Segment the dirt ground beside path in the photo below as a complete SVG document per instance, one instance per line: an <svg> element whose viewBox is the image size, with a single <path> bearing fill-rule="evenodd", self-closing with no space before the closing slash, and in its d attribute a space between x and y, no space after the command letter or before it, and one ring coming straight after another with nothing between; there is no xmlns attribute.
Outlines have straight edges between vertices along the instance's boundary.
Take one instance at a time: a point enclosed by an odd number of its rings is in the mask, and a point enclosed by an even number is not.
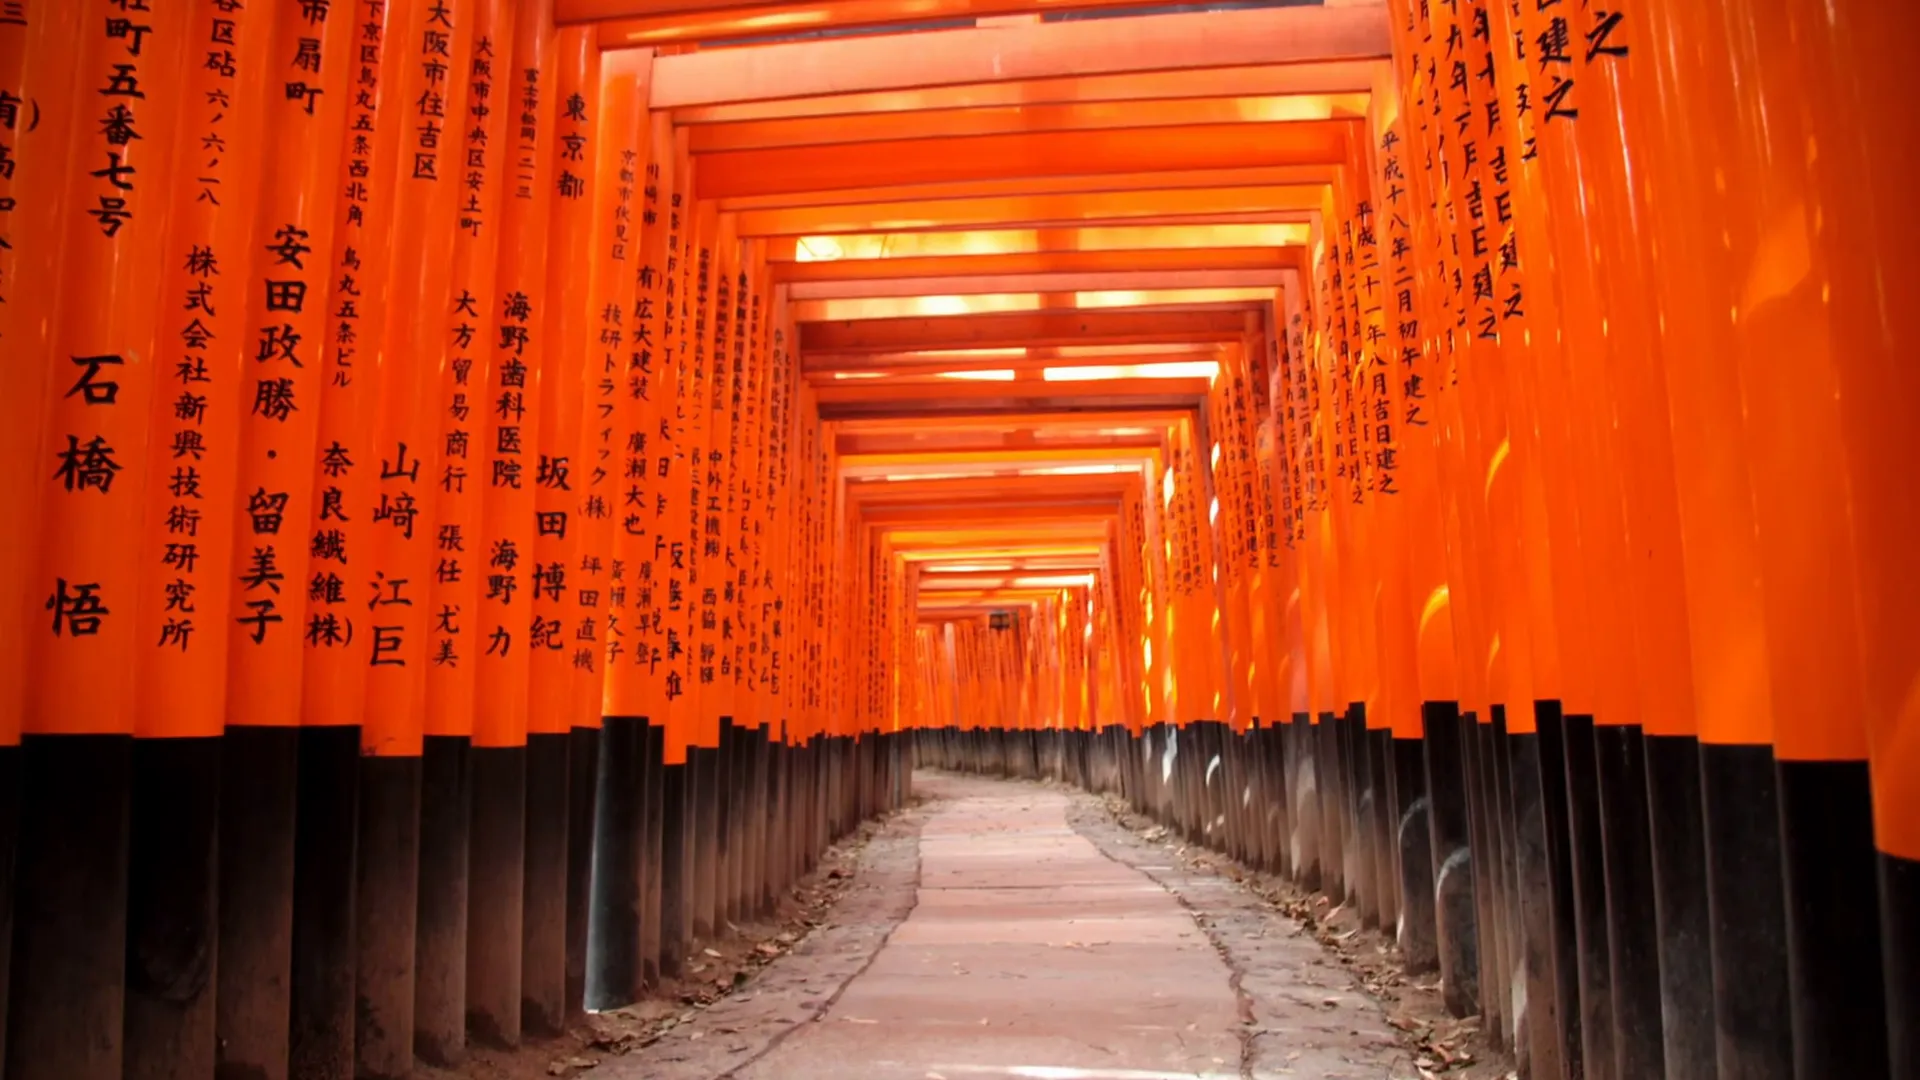
<svg viewBox="0 0 1920 1080"><path fill-rule="evenodd" d="M1253 871L1211 850L1188 846L1175 834L1134 812L1124 799L1075 791L1068 822L1110 857L1143 872L1182 901L1234 971L1243 1009L1251 1014L1245 1075L1252 1077L1387 1078L1398 1080L1514 1080L1513 1063L1480 1037L1477 1017L1458 1020L1446 1015L1436 974L1411 979L1401 972L1398 951L1386 935L1363 927L1352 908L1332 908L1326 895L1308 893L1287 879Z"/></svg>
<svg viewBox="0 0 1920 1080"><path fill-rule="evenodd" d="M774 918L741 924L719 941L694 943L688 977L665 985L632 1005L585 1017L557 1039L529 1040L514 1052L471 1047L467 1061L454 1070L417 1066L417 1080L550 1080L555 1077L588 1077L592 1080L652 1080L708 1078L722 1075L741 1051L758 1049L785 1028L823 1007L833 988L845 982L905 913L898 905L911 902L917 835L924 812L916 805L864 825L825 852L816 870L787 891Z"/></svg>

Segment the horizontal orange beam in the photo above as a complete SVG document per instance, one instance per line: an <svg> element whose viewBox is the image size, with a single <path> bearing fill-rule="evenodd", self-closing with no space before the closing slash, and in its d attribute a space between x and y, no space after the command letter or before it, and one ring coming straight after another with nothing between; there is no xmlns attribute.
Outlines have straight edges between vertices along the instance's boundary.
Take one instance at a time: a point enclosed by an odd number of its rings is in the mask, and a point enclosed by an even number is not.
<svg viewBox="0 0 1920 1080"><path fill-rule="evenodd" d="M1071 475L980 476L932 480L904 479L882 483L848 484L847 500L863 510L882 504L929 503L940 506L979 505L1084 505L1104 502L1140 485L1140 477L1132 472L1085 476Z"/></svg>
<svg viewBox="0 0 1920 1080"><path fill-rule="evenodd" d="M690 125L807 117L850 116L872 113L1101 102L1131 102L1173 99L1371 92L1389 61L1381 59L1207 66L1177 70L1134 71L1103 75L1091 74L956 85L921 89L834 93L811 97L720 104L674 109L675 123Z"/></svg>
<svg viewBox="0 0 1920 1080"><path fill-rule="evenodd" d="M1101 221L1172 215L1248 214L1263 216L1319 212L1325 188L1319 184L1208 189L1184 189L1016 196L747 211L736 214L739 236L806 236L841 233L888 232L957 227L1015 227L1026 224ZM1269 133L1291 125L1264 125L1259 130Z"/></svg>
<svg viewBox="0 0 1920 1080"><path fill-rule="evenodd" d="M1075 384L992 384L1002 388L1002 395L952 393L953 387L915 387L923 391L940 390L923 396L906 396L897 391L888 395L844 393L837 387L816 389L823 419L852 419L875 417L941 422L960 414L1025 416L1038 409L1053 410L1078 407L1106 411L1132 408L1144 411L1161 411L1171 408L1198 408L1208 387L1203 380L1180 381L1156 380L1154 394L1134 394L1115 392L1098 384L1080 384L1094 388L1079 394L1060 393ZM1041 396L1005 396L1004 388L1010 385L1024 385L1041 389Z"/></svg>
<svg viewBox="0 0 1920 1080"><path fill-rule="evenodd" d="M1216 310L1164 313L1142 313L1116 310L1098 311L996 313L964 316L899 318L800 324L800 351L838 353L986 347L1002 345L1035 346L1130 342L1196 343L1238 340L1245 332L1245 320L1238 310Z"/></svg>
<svg viewBox="0 0 1920 1080"><path fill-rule="evenodd" d="M971 442L946 441L929 443L918 443L902 437L866 436L843 436L838 446L843 458L928 451L935 448L956 453L988 452L1011 449L1071 452L1102 450L1116 454L1130 451L1130 457L1159 446L1160 436L1120 436L1051 441L1041 443L984 437L976 434Z"/></svg>
<svg viewBox="0 0 1920 1080"><path fill-rule="evenodd" d="M1277 268L1261 270L1113 271L1095 273L1027 274L907 278L882 277L836 281L799 282L788 287L791 301L987 294L1107 292L1240 288L1283 288L1292 272Z"/></svg>
<svg viewBox="0 0 1920 1080"><path fill-rule="evenodd" d="M813 40L745 49L704 51L657 59L651 91L652 108L665 108L1058 77L1243 65L1388 58L1392 53L1385 5L1367 8L1294 7L1173 14L1111 20L1010 24L923 33L907 39L892 35Z"/></svg>
<svg viewBox="0 0 1920 1080"><path fill-rule="evenodd" d="M844 376L841 382L872 375L932 375L942 372L973 372L1006 369L1039 377L1043 368L1221 360L1226 345L1183 345L1185 344L1105 349L1096 348L1062 353L1059 349L1005 350L983 350L978 353L810 353L803 358L803 372L824 381L836 375Z"/></svg>
<svg viewBox="0 0 1920 1080"><path fill-rule="evenodd" d="M1137 137L1151 137L1151 129L1206 124L1259 124L1366 117L1368 93L1166 99L1129 102L1090 102L997 106L917 112L889 112L698 125L690 129L690 148L695 154L756 149L835 146L894 140L922 140L1020 132L1031 133L1078 130L1130 131Z"/></svg>
<svg viewBox="0 0 1920 1080"><path fill-rule="evenodd" d="M805 237L770 238L762 242L767 258L773 262L863 262L881 275L894 259L1075 251L1155 251L1207 248L1304 248L1312 234L1312 222L1223 223L1164 227L1142 220L1119 225L1085 224L1063 229L1027 228L884 232ZM1294 253L1295 266L1305 265L1299 253Z"/></svg>
<svg viewBox="0 0 1920 1080"><path fill-rule="evenodd" d="M1333 165L1295 165L1237 168L1102 174L1093 176L1020 176L980 180L952 181L736 197L717 200L721 212L889 202L911 202L1017 196L1177 189L1331 184L1340 176L1341 168Z"/></svg>
<svg viewBox="0 0 1920 1080"><path fill-rule="evenodd" d="M949 255L808 262L781 261L768 263L772 278L777 283L872 281L879 278L907 281L925 278L987 278L1004 275L1136 273L1270 272L1297 267L1297 255L1279 247L1201 247L1197 248L1135 249L1090 251L1039 251L970 255Z"/></svg>
<svg viewBox="0 0 1920 1080"><path fill-rule="evenodd" d="M1228 305L1255 305L1272 300L1273 286L1239 288L1209 288L1139 291L1126 290L1079 293L984 293L961 296L935 295L825 299L794 301L789 309L793 318L804 323L970 313L1054 310L1119 310L1172 312Z"/></svg>
<svg viewBox="0 0 1920 1080"><path fill-rule="evenodd" d="M1013 421L1005 417L973 416L956 416L943 422L942 430L1007 430L1011 427L1030 428L1036 425L1059 426L1142 426L1174 424L1190 417L1185 409L1171 409L1157 414L1143 414L1136 411L1103 413L1099 411L1040 413ZM835 435L863 433L923 433L928 430L922 425L882 419L851 419L832 421L828 426Z"/></svg>
<svg viewBox="0 0 1920 1080"><path fill-rule="evenodd" d="M711 43L825 29L939 21L1047 10L1080 10L1094 7L1113 8L1165 2L1158 0L916 0L911 11L903 11L900 0L816 0L810 3L743 3L739 0L680 0L664 6L640 0L558 0L557 11L567 15L559 24L598 22L599 44L604 49L688 42ZM598 10L610 14L581 14Z"/></svg>
<svg viewBox="0 0 1920 1080"><path fill-rule="evenodd" d="M908 528L895 525L877 525L891 548L905 560L937 557L941 551L950 551L981 560L1016 558L1026 551L1044 552L1059 549L1105 551L1111 542L1103 521L1084 519L1069 524L1045 527L1043 536L1011 535L1007 529L987 530L955 528Z"/></svg>
<svg viewBox="0 0 1920 1080"><path fill-rule="evenodd" d="M1061 543L1000 544L975 546L943 536L936 541L922 535L917 542L902 541L906 533L890 532L886 535L890 546L905 562L932 569L944 563L1015 564L1061 559L1076 560L1099 557L1105 549L1100 543L1065 544Z"/></svg>
<svg viewBox="0 0 1920 1080"><path fill-rule="evenodd" d="M1103 525L1118 515L1120 503L1117 497L1104 502L1088 502L1079 506L1006 504L991 506L991 512L996 520L1009 524L1018 523L1023 534L1050 527L1084 528L1089 522ZM895 524L951 524L982 511L979 505L963 506L912 506L908 507L878 506L867 508L862 515L863 520L874 525Z"/></svg>
<svg viewBox="0 0 1920 1080"><path fill-rule="evenodd" d="M1245 124L1216 124L1164 129L1149 138L1129 138L1100 130L960 137L936 142L906 139L865 144L861 150L838 153L809 148L782 148L701 155L695 177L699 197L713 199L816 190L833 190L930 182L1179 170L1338 164L1347 157L1348 136L1357 121L1331 120L1263 125L1264 138L1250 138Z"/></svg>

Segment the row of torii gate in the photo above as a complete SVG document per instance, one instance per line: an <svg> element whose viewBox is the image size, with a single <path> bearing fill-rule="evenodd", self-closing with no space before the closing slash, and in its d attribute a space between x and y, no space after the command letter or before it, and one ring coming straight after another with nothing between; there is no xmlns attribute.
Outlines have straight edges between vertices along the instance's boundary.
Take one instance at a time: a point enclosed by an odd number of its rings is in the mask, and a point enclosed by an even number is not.
<svg viewBox="0 0 1920 1080"><path fill-rule="evenodd" d="M1401 0L1202 11L1000 0L4 0L0 24L0 503L0 1016L5 1080L397 1077L480 1042L513 1045L657 986L735 915L758 912L857 821L901 804L912 763L1060 777L1121 792L1206 843L1360 901L1533 1078L1920 1076L1919 490L1908 473L1920 404L1907 180L1917 148L1900 65L1920 15L1874 0Z"/></svg>

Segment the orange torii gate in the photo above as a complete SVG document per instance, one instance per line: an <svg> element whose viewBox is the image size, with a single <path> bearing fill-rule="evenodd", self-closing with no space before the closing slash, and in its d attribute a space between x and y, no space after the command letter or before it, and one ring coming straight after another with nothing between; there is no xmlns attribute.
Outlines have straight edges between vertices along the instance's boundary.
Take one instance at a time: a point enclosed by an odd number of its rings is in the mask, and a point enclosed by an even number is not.
<svg viewBox="0 0 1920 1080"><path fill-rule="evenodd" d="M1919 402L1904 254L1920 230L1902 183L1915 141L1897 78L1916 15L1872 0L1627 0L1615 5L1379 2L1173 14L1038 0L931 0L912 39L893 0L276 0L7 0L0 4L0 350L12 374L0 429L9 524L0 534L0 1062L4 1080L193 1076L390 1077L461 1059L470 1041L513 1047L684 974L697 945L761 910L858 820L900 805L916 760L1111 788L1201 842L1352 901L1532 1076L1905 1076L1920 1068L1920 840L1914 484L1906 469Z"/></svg>

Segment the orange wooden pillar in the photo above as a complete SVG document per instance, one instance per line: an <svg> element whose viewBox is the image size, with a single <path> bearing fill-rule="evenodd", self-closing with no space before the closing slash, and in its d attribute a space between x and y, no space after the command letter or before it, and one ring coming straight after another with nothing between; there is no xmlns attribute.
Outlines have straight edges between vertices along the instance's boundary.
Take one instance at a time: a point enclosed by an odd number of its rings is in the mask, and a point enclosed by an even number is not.
<svg viewBox="0 0 1920 1080"><path fill-rule="evenodd" d="M1890 1074L1899 1077L1920 1069L1920 1037L1910 1019L1920 1001L1920 904L1920 754L1915 751L1920 712L1913 689L1920 681L1913 611L1917 582L1910 539L1920 521L1920 497L1900 468L1909 453L1920 386L1902 356L1916 336L1912 309L1879 300L1911 291L1911 273L1896 256L1920 230L1913 208L1900 194L1913 165L1912 118L1887 95L1899 87L1898 42L1914 28L1911 10L1850 2L1827 7L1788 4L1789 26L1798 43L1807 143L1820 151L1805 158L1812 204L1823 225L1811 233L1832 335L1830 358L1843 426L1844 469L1857 589L1860 696L1869 742ZM1799 801L1786 771L1832 775L1835 806L1851 806L1858 768L1835 756L1805 754L1796 747L1782 750L1783 798L1790 813ZM1801 1007L1823 1005L1819 987L1796 988L1796 1064L1821 1060L1804 1056L1812 1047L1865 1057L1866 1051L1824 1037L1816 1044L1803 1039ZM1830 1015L1838 1018L1870 991L1856 975ZM1795 905L1793 929L1835 929L1799 919L1806 907ZM1849 853L1851 842L1828 849L1837 856Z"/></svg>
<svg viewBox="0 0 1920 1080"><path fill-rule="evenodd" d="M246 277L244 363L237 494L244 510L224 525L234 530L228 666L228 726L221 800L221 928L216 1006L220 1065L278 1078L289 1075L298 757L303 706L303 658L312 565L311 530L335 231L347 139L346 118L359 20L339 12L316 19L293 7L276 11L269 56L260 203L250 239L252 266ZM177 399L183 409L205 397L210 387L182 380Z"/></svg>
<svg viewBox="0 0 1920 1080"><path fill-rule="evenodd" d="M1885 980L1857 958L1881 956L1872 835L1862 614L1867 601L1852 519L1871 489L1849 484L1843 317L1832 303L1835 280L1859 256L1830 242L1800 252L1797 239L1782 248L1783 224L1818 205L1806 234L1825 235L1825 219L1859 212L1854 178L1818 177L1815 170L1835 121L1821 119L1823 109L1847 109L1838 99L1805 96L1803 84L1834 78L1816 38L1838 15L1782 2L1764 7L1753 19L1730 10L1721 16L1737 118L1720 149L1744 181L1713 196L1724 214L1722 240L1741 287L1728 304L1760 565L1773 726L1771 737L1784 908L1779 924L1754 918L1743 939L1766 948L1770 931L1784 934L1786 964L1780 992L1791 1022L1792 1075L1893 1076L1877 1017L1899 1028L1911 1024L1885 1007ZM1626 95L1634 70L1623 66L1602 91ZM1722 1047L1756 1045L1721 1018ZM1725 994L1737 1010L1758 987L1733 986ZM1760 1045L1783 1049L1787 1040L1774 1036ZM1857 177L1884 170L1864 163Z"/></svg>
<svg viewBox="0 0 1920 1080"><path fill-rule="evenodd" d="M677 374L672 332L679 292L675 275L680 257L682 170L677 166L671 125L664 113L648 115L649 153L642 190L643 255L635 277L632 341L624 384L635 413L628 431L615 548L616 570L626 582L609 593L609 695L620 700L606 711L625 716L637 710L646 719L648 780L640 940L641 974L653 986L665 971L664 934L679 922L663 915L669 868L662 855L665 813L679 814L680 796L677 791L685 747L670 724L668 680L674 669L668 655L666 615L674 572L665 524L673 490L669 482L676 440ZM622 666L620 640L614 631L616 616L629 637L631 669Z"/></svg>
<svg viewBox="0 0 1920 1080"><path fill-rule="evenodd" d="M595 812L585 841L593 869L584 927L574 927L574 910L569 911L569 948L584 943L582 1004L596 1010L628 1004L643 991L646 977L642 948L650 800L657 795L641 670L634 655L646 640L627 628L626 592L651 515L644 488L646 463L640 442L649 434L652 352L639 335L657 333L657 315L637 307L637 297L657 304L657 270L650 265L664 226L659 222L651 124L642 98L651 81L652 53L633 49L603 56L591 289L595 320L580 423L579 522L585 533L575 592L575 728L597 725L597 768L590 781ZM580 852L583 838L570 834L570 849Z"/></svg>
<svg viewBox="0 0 1920 1080"><path fill-rule="evenodd" d="M386 157L374 178L393 232L385 309L362 307L359 372L377 398L364 465L373 475L362 504L367 524L362 540L377 588L365 633L366 703L361 722L354 1049L360 1076L403 1076L411 1069L417 1041L441 1053L439 1017L418 1015L421 999L437 1004L449 974L441 965L463 968L464 942L449 956L436 918L448 883L443 862L445 795L426 753L432 661L438 636L433 611L439 549L436 511L445 471L466 461L448 454L443 435L445 368L456 351L442 315L455 300L456 262L469 237L458 225L466 190L459 180L466 162L455 134L463 129L473 64L474 4L456 3L397 16L388 25L387 98L400 112L381 121L403 129L397 152ZM426 914L427 939L418 932Z"/></svg>
<svg viewBox="0 0 1920 1080"><path fill-rule="evenodd" d="M685 570L681 614L683 692L675 702L686 728L692 799L690 910L692 937L700 941L711 940L717 932L721 779L718 709L725 704L713 682L716 664L719 555L707 556L704 532L710 497L719 497L719 470L710 464L719 418L712 409L721 375L715 368L717 266L723 245L722 220L714 203L691 200L691 230L685 249L681 392L677 408L685 419L681 482L685 491L681 513L669 519L670 535L677 537Z"/></svg>
<svg viewBox="0 0 1920 1080"><path fill-rule="evenodd" d="M1406 125L1399 100L1385 90L1376 93L1373 120L1373 235L1379 296L1372 413L1367 419L1376 448L1378 555L1382 560L1377 640L1380 661L1381 717L1390 738L1380 750L1389 792L1394 883L1398 899L1397 937L1410 968L1430 963L1435 933L1429 856L1423 843L1408 851L1409 836L1424 840L1421 828L1403 829L1424 791L1418 609L1412 599L1418 542L1412 530L1417 505L1432 498L1433 474L1414 467L1413 443L1424 434L1410 418L1411 393L1421 389L1413 369L1421 359L1412 219L1414 202L1407 168Z"/></svg>
<svg viewBox="0 0 1920 1080"><path fill-rule="evenodd" d="M25 464L37 459L45 413L41 401L49 377L57 377L49 351L52 320L28 318L27 313L51 310L59 289L70 188L66 171L78 68L72 60L80 39L81 5L34 4L26 8L23 18L0 24L0 92L21 103L31 95L42 112L39 126L13 107L0 125L0 156L9 164L0 171L0 349L29 360L12 365L19 387L0 407L0 461L6 461L4 498L28 520L35 520L42 490L37 468ZM36 536L25 528L0 529L0 609L9 616L0 622L0 872L12 876L20 831L21 732L27 693L27 642L39 627L25 615L37 585ZM12 941L13 904L0 913L0 1064L6 1056L6 1009Z"/></svg>
<svg viewBox="0 0 1920 1080"><path fill-rule="evenodd" d="M692 510L688 492L691 444L686 406L691 365L691 253L696 245L691 166L684 135L676 132L672 156L663 156L664 171L672 173L660 216L667 224L666 251L662 264L661 369L658 381L663 402L654 470L658 527L651 543L654 580L653 660L659 705L664 720L660 970L664 977L679 977L687 962L692 937L693 839L695 786L689 762L690 720L687 701L690 647L688 613L689 567L685 523Z"/></svg>
<svg viewBox="0 0 1920 1080"><path fill-rule="evenodd" d="M1455 603L1458 574L1449 535L1454 472L1442 453L1443 397L1454 393L1456 336L1464 322L1464 275L1456 276L1451 207L1435 176L1438 99L1434 38L1410 7L1395 7L1396 60L1401 72L1401 129L1382 137L1380 207L1386 216L1398 352L1395 372L1406 503L1402 526L1407 545L1407 577L1394 633L1411 636L1416 700L1400 717L1398 731L1423 743L1417 754L1410 747L1395 754L1401 799L1410 807L1422 804L1422 816L1403 823L1402 863L1410 905L1434 904L1431 916L1404 919L1402 943L1410 970L1440 963L1439 923L1446 913L1437 888L1447 854L1436 841L1436 792L1457 800L1459 711L1466 684ZM1458 836L1457 803L1448 803L1449 833Z"/></svg>
<svg viewBox="0 0 1920 1080"><path fill-rule="evenodd" d="M294 1077L347 1077L355 1059L358 799L367 678L379 646L395 641L390 631L376 638L373 627L395 625L386 615L413 602L409 580L384 577L375 560L376 413L384 387L383 345L398 194L393 179L403 134L416 120L398 93L407 68L393 57L418 35L416 13L358 3L352 17L345 132L330 206L335 224L328 245L314 245L313 258L326 268L320 288L280 287L270 275L265 286L266 304L318 310L321 324L318 392L295 406L318 411L317 450L306 464L313 474L306 570L287 575L286 584L304 583L309 611L303 624L301 728L295 813L295 863L289 1070ZM258 596L283 587L277 564L250 558L242 564L242 581ZM415 220L402 243L423 242ZM375 812L406 813L391 802Z"/></svg>
<svg viewBox="0 0 1920 1080"><path fill-rule="evenodd" d="M554 128L559 102L554 33L549 0L531 0L516 7L510 34L503 29L499 54L511 65L503 107L509 110L493 308L480 314L492 363L477 403L484 410L476 481L482 490L479 540L473 552L481 589L475 612L479 647L474 722L467 1005L470 1037L495 1045L518 1046L522 1030L523 952L511 943L524 941L526 777L534 554L537 532L537 472L542 393L547 392L548 356L557 354L554 321L545 279L554 173Z"/></svg>
<svg viewBox="0 0 1920 1080"><path fill-rule="evenodd" d="M179 125L188 12L177 7L115 33L110 4L88 4L72 22L37 4L13 41L58 51L75 70L71 80L37 70L4 141L46 161L29 174L31 214L63 210L58 229L9 232L9 241L60 244L57 282L7 297L8 306L39 298L45 305L27 312L45 331L8 322L7 356L36 391L18 407L37 444L8 463L11 471L33 480L15 491L38 536L17 555L28 575L9 615L23 629L11 643L25 658L9 691L24 685L18 787L9 776L8 800L17 799L18 859L12 884L13 933L6 1073L31 1077L118 1077L122 1073L129 898L128 827L134 737L142 725L132 673L141 651L136 622L150 551L127 540L142 535L152 396L162 390L153 361L166 326L158 284L146 268L160 265L174 189L169 169ZM45 101L62 139L20 139L39 101ZM161 726L205 724L187 714L160 719ZM26 252L22 260L45 266L45 254Z"/></svg>
<svg viewBox="0 0 1920 1080"><path fill-rule="evenodd" d="M204 179L174 183L161 298L168 308L160 357L179 356L208 383L185 387L180 371L156 368L148 437L153 443L145 476L124 479L142 485L145 503L134 679L139 692L135 730L129 869L125 1077L166 1076L215 1068L216 1050L213 962L218 936L219 814L228 646L232 624L221 616L230 600L235 495L245 303L260 160L250 153L222 152L211 157ZM231 19L211 3L195 6L182 30L195 41L231 34L230 57L188 72L182 88L180 138L256 146L272 19L264 16ZM203 392L205 407L179 412L175 388ZM192 993L169 993L184 982Z"/></svg>
<svg viewBox="0 0 1920 1080"><path fill-rule="evenodd" d="M589 282L597 125L600 117L599 54L586 28L569 28L557 33L548 87L556 122L551 139L537 151L548 159L543 170L548 210L545 272L527 292L541 317L538 379L529 381L529 437L525 438L520 481L531 494L533 528L524 585L528 602L525 857L522 934L521 1023L544 1036L562 1031L566 1016L571 803L574 654L569 637L582 524L577 491L586 474L579 459L580 412L592 333ZM531 423L533 397L538 396L538 423Z"/></svg>
<svg viewBox="0 0 1920 1080"><path fill-rule="evenodd" d="M458 184L448 295L430 321L438 327L440 359L431 398L435 405L430 578L427 589L418 917L416 932L415 1045L421 1059L444 1067L464 1057L467 1025L471 846L478 710L477 677L487 640L480 634L480 599L488 574L482 511L488 485L488 441L497 339L492 324L507 180L509 111L505 103L513 46L513 7L504 0L474 0L466 28L454 27L470 44L467 59L454 61L465 92L449 113L448 130L458 132L459 158L444 175Z"/></svg>
<svg viewBox="0 0 1920 1080"><path fill-rule="evenodd" d="M64 180L75 68L70 54L78 41L79 7L36 5L23 17L0 24L0 89L12 106L0 123L4 167L0 172L0 314L0 341L23 356L41 357L48 345L50 321L25 318L25 312L49 309L57 288L59 267L66 251L58 236L69 191ZM0 629L0 767L11 781L15 774L25 691L25 621L9 618ZM19 366L21 392L9 399L0 429L0 461L23 462L37 452L42 411L39 400L50 367L39 362ZM12 528L0 534L0 602L8 612L22 611L33 575L30 533ZM8 504L35 507L39 485L28 469L9 470ZM10 867L17 828L17 797L8 797L0 858ZM31 91L42 111L41 124L22 120L17 104Z"/></svg>

